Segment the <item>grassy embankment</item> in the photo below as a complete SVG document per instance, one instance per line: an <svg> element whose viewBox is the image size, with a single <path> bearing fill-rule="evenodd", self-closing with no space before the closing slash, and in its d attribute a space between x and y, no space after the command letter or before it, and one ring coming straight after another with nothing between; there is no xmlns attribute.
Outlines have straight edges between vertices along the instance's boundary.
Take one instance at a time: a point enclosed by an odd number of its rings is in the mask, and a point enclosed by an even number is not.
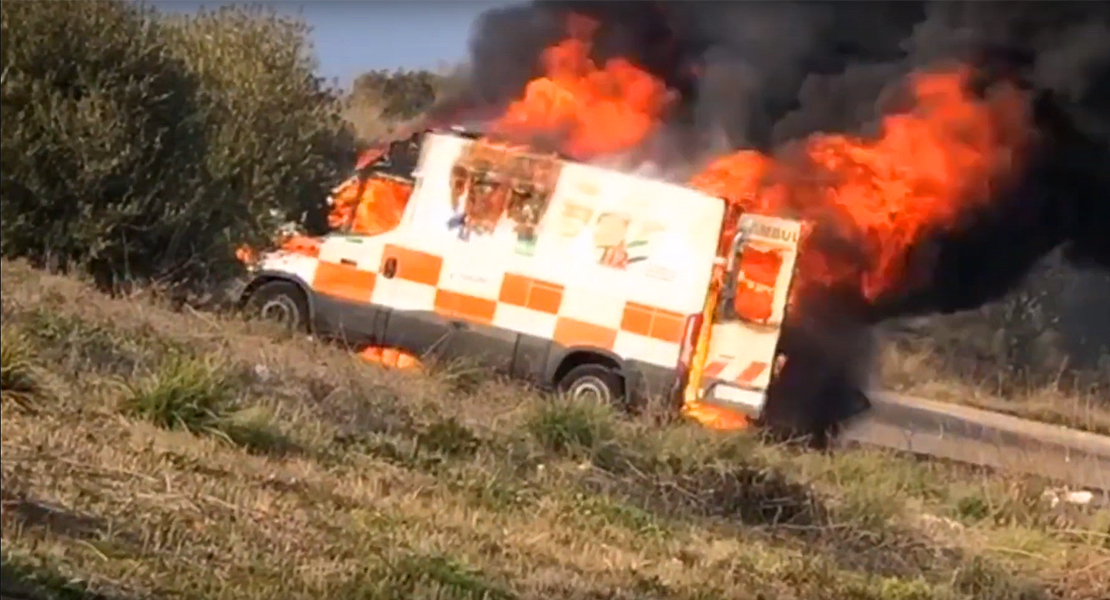
<svg viewBox="0 0 1110 600"><path fill-rule="evenodd" d="M867 451L829 456L764 445L747 435L718 435L690 425L623 419L599 408L554 402L459 369L441 369L429 376L380 370L339 349L279 335L262 325L167 310L154 301L101 297L82 283L3 263L2 593L45 598L198 598L213 599L421 598L940 599L1110 598L1110 513L1074 514L1051 508L1042 499L1043 484Z"/></svg>

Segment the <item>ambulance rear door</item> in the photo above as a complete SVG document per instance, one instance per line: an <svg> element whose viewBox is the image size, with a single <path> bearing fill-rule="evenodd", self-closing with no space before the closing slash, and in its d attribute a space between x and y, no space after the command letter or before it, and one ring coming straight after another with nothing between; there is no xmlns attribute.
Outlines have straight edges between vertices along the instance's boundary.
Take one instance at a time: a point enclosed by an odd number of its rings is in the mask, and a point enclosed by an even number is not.
<svg viewBox="0 0 1110 600"><path fill-rule="evenodd" d="M772 375L778 343L794 273L801 227L801 222L754 214L743 214L740 219L737 236L732 245L726 278L717 306L702 380L704 401L757 418L762 413Z"/></svg>

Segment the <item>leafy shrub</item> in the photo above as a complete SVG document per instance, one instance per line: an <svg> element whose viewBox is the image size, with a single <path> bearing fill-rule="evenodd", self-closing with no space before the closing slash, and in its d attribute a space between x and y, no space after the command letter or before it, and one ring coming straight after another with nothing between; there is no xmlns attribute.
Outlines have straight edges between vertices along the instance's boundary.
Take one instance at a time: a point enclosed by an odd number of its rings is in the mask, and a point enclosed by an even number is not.
<svg viewBox="0 0 1110 600"><path fill-rule="evenodd" d="M39 264L87 268L104 287L129 279L198 282L238 269L233 252L240 243L266 240L279 219L322 210L327 191L354 158L351 134L339 117L339 100L314 76L305 24L256 9L227 9L211 14L171 18L131 2L113 0L100 2L5 3L0 10L2 131L0 201L0 248L5 257L24 256Z"/></svg>
<svg viewBox="0 0 1110 600"><path fill-rule="evenodd" d="M319 78L308 26L303 20L280 15L262 7L225 7L216 11L166 20L174 51L199 83L199 112L206 127L207 151L203 168L213 184L207 202L240 212L241 219L252 221L252 231L269 235L283 220L305 221L311 230L325 227L327 193L352 167L356 156L353 133L343 119L341 98Z"/></svg>
<svg viewBox="0 0 1110 600"><path fill-rule="evenodd" d="M399 69L391 73L384 70L376 70L365 73L356 78L353 87L353 94L365 98L378 98L382 104L382 117L389 119L406 119L414 117L430 108L436 99L439 76L431 72L422 70L403 70Z"/></svg>
<svg viewBox="0 0 1110 600"><path fill-rule="evenodd" d="M145 262L172 257L180 245L189 243L189 214L177 214L186 194L194 190L195 168L204 152L202 135L194 119L195 86L165 44L160 26L138 7L120 2L60 2L52 3L6 3L0 9L2 48L2 174L2 247L4 256L23 255L41 260L51 258L65 265L82 259L97 272L127 265L143 271ZM147 255L156 242L164 247L156 256Z"/></svg>

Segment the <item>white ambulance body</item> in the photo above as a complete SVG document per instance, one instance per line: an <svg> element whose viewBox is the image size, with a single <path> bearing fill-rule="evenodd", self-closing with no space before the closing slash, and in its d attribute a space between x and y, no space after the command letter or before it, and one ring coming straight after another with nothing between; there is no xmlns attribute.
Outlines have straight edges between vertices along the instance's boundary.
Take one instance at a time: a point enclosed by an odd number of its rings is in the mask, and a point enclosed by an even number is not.
<svg viewBox="0 0 1110 600"><path fill-rule="evenodd" d="M341 337L350 344L392 347L421 356L460 361L576 395L595 394L608 402L657 396L721 404L752 416L760 414L773 367L800 235L798 222L744 214L729 257L717 257L725 210L724 201L690 188L539 155L512 167L487 145L459 134L424 133L411 179L414 189L398 226L374 237L335 231L319 240L318 252L282 250L264 255L253 268L253 278L243 294L244 302L292 311L291 321L320 335ZM747 247L776 253L771 287L738 276ZM754 291L759 304L770 298L770 308L753 321L731 309L737 290ZM520 170L536 173L546 183L531 187Z"/></svg>

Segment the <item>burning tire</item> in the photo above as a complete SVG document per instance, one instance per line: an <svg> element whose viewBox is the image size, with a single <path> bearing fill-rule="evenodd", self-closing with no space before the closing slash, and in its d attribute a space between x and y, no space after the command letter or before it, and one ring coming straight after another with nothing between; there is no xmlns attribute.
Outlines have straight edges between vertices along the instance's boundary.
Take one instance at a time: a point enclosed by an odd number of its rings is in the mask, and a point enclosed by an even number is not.
<svg viewBox="0 0 1110 600"><path fill-rule="evenodd" d="M274 280L261 285L251 292L245 304L246 313L250 316L277 323L290 332L308 332L308 317L309 313L304 293L295 283L281 280Z"/></svg>

